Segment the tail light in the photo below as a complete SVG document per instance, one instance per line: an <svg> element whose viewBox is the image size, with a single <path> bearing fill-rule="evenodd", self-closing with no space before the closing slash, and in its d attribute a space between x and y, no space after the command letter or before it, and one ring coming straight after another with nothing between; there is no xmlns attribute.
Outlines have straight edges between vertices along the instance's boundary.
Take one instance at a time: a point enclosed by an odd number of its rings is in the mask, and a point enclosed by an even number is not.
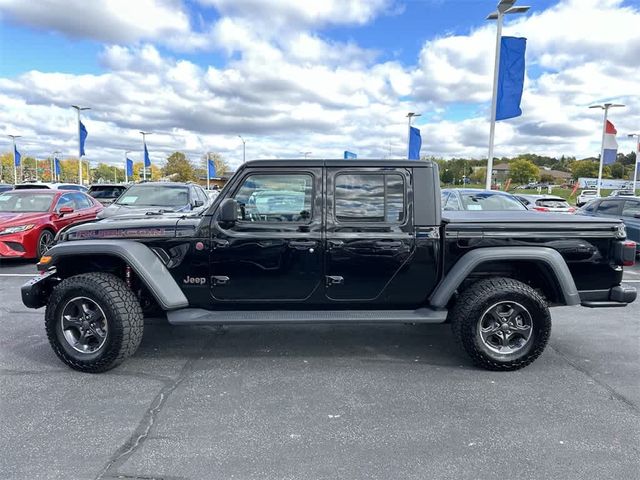
<svg viewBox="0 0 640 480"><path fill-rule="evenodd" d="M568 210L569 213L575 213L576 209L575 207L570 207Z"/></svg>
<svg viewBox="0 0 640 480"><path fill-rule="evenodd" d="M631 266L635 265L636 249L636 242L627 240L623 242L623 266Z"/></svg>
<svg viewBox="0 0 640 480"><path fill-rule="evenodd" d="M534 207L534 210L542 212L549 212L550 210L550 209L546 207L545 207L538 206Z"/></svg>

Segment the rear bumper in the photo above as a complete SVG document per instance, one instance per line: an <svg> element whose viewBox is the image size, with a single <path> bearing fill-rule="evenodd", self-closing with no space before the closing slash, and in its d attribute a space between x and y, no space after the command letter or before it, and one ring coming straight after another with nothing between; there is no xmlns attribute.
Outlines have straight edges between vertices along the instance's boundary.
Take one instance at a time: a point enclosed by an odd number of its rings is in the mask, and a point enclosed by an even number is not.
<svg viewBox="0 0 640 480"><path fill-rule="evenodd" d="M637 296L637 292L636 288L624 285L619 285L607 290L580 291L581 305L590 308L613 307L623 307L635 301Z"/></svg>

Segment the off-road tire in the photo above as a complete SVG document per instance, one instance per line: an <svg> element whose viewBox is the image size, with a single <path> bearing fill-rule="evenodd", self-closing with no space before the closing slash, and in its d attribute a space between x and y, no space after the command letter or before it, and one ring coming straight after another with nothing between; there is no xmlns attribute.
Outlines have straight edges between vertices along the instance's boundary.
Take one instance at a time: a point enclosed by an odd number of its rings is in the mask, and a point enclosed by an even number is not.
<svg viewBox="0 0 640 480"><path fill-rule="evenodd" d="M54 288L45 311L45 326L48 339L56 355L66 364L73 369L89 373L100 373L112 369L134 353L140 344L143 334L143 315L137 298L121 279L114 275L106 273L85 273L65 279ZM78 353L66 341L62 335L61 319L63 306L71 299L78 296L89 298L103 310L108 324L108 332L103 346L93 353Z"/></svg>
<svg viewBox="0 0 640 480"><path fill-rule="evenodd" d="M488 370L503 371L510 371L519 369L528 365L541 355L547 344L551 333L551 316L545 300L531 287L519 281L509 278L491 278L473 283L460 294L449 314L449 318L456 341L466 352L475 364ZM489 350L480 337L478 324L482 319L483 314L494 305L508 301L517 303L525 307L530 315L532 327L531 338L522 350L511 354L500 354Z"/></svg>

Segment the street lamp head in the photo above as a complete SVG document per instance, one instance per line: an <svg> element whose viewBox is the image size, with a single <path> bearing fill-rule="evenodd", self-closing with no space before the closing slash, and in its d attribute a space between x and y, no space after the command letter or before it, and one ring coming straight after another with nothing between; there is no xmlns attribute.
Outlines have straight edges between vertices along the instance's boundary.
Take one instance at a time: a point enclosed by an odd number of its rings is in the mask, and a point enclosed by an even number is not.
<svg viewBox="0 0 640 480"><path fill-rule="evenodd" d="M531 7L529 6L515 6L510 8L504 13L507 14L511 14L524 13L528 11Z"/></svg>

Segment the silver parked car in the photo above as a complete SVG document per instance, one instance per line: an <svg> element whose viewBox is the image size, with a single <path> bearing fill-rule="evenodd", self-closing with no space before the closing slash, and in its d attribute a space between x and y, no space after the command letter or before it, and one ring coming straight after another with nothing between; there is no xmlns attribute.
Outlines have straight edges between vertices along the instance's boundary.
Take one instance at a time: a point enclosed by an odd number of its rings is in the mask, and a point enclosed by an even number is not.
<svg viewBox="0 0 640 480"><path fill-rule="evenodd" d="M563 213L570 214L575 213L576 208L572 206L562 197L550 195L524 195L516 194L516 198L522 202L528 209L543 212Z"/></svg>

